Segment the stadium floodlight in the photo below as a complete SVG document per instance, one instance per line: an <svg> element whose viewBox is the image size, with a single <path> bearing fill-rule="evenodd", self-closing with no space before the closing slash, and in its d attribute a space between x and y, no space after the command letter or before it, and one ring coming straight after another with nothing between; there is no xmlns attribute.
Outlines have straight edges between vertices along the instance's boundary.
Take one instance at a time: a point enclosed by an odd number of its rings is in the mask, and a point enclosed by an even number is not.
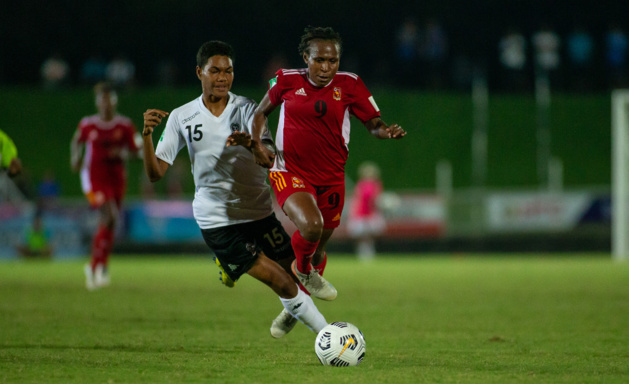
<svg viewBox="0 0 629 384"><path fill-rule="evenodd" d="M614 260L629 260L629 254L629 163L629 90L612 90L612 176L612 255Z"/></svg>

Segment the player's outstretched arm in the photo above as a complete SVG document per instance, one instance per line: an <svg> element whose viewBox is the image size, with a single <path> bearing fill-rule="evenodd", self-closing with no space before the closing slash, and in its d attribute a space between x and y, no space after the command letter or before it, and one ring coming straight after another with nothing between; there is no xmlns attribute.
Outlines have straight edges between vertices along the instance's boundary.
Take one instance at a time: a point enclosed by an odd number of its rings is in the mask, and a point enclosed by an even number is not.
<svg viewBox="0 0 629 384"><path fill-rule="evenodd" d="M148 109L143 115L144 119L143 136L142 134L144 155L144 167L147 175L151 182L155 182L161 179L164 175L169 166L169 164L156 157L152 138L152 134L156 126L160 124L163 118L167 116L170 113L156 109Z"/></svg>
<svg viewBox="0 0 629 384"><path fill-rule="evenodd" d="M252 133L251 138L251 149L257 164L268 169L272 167L275 159L275 154L265 146L262 143L262 136L267 126L268 115L277 107L271 103L271 102L267 92L260 103L254 114L251 130Z"/></svg>
<svg viewBox="0 0 629 384"><path fill-rule="evenodd" d="M380 139L400 139L404 137L407 133L402 127L397 124L388 125L383 121L379 118L374 118L365 122L365 126L370 133L374 136Z"/></svg>

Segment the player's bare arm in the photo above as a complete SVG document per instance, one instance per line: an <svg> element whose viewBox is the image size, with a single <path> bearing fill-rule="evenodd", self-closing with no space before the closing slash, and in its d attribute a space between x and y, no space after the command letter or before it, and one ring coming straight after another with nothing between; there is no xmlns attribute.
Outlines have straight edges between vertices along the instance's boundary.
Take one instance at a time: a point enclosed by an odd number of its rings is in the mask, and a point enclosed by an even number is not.
<svg viewBox="0 0 629 384"><path fill-rule="evenodd" d="M155 182L161 179L164 175L169 166L169 164L160 159L155 156L155 150L152 139L152 134L154 130L169 113L158 109L149 109L143 114L144 120L143 135L144 165L145 171L151 182Z"/></svg>
<svg viewBox="0 0 629 384"><path fill-rule="evenodd" d="M404 137L407 133L402 127L397 124L388 125L378 117L372 119L365 122L365 126L370 133L374 136L380 139L400 139Z"/></svg>
<svg viewBox="0 0 629 384"><path fill-rule="evenodd" d="M256 164L266 168L272 168L275 159L275 155L261 143L262 134L264 133L267 126L268 115L277 107L271 103L271 102L267 92L260 103L254 114L251 131L252 131L251 139L252 139L251 149L255 159Z"/></svg>

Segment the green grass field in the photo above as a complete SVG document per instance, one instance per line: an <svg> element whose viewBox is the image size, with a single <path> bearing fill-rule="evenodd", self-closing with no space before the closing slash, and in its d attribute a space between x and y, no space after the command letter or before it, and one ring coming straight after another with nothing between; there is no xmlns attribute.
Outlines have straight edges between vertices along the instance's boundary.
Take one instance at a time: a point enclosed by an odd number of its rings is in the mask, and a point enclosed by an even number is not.
<svg viewBox="0 0 629 384"><path fill-rule="evenodd" d="M365 359L359 367L339 368L320 366L313 349L315 335L300 324L284 339L274 340L269 333L270 323L283 307L272 291L246 275L233 290L221 286L217 279L219 273L209 257L137 257L114 255L111 266L112 287L89 293L83 287L82 262L5 262L0 264L0 383L319 383L524 383L627 383L629 379L629 263L614 263L608 255L504 255L496 256L434 255L421 257L384 255L372 263L361 263L350 257L333 255L325 275L339 289L339 296L334 302L315 301L328 321L344 320L356 324L364 333L368 347Z"/></svg>

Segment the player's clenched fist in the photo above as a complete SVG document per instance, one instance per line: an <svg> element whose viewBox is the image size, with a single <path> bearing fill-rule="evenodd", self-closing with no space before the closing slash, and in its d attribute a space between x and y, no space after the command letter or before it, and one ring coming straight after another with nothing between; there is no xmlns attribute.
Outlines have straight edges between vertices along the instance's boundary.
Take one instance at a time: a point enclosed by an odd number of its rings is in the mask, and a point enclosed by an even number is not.
<svg viewBox="0 0 629 384"><path fill-rule="evenodd" d="M170 113L161 110L155 109L148 109L143 115L144 119L143 136L147 136L151 135L155 127L161 123L162 119Z"/></svg>

